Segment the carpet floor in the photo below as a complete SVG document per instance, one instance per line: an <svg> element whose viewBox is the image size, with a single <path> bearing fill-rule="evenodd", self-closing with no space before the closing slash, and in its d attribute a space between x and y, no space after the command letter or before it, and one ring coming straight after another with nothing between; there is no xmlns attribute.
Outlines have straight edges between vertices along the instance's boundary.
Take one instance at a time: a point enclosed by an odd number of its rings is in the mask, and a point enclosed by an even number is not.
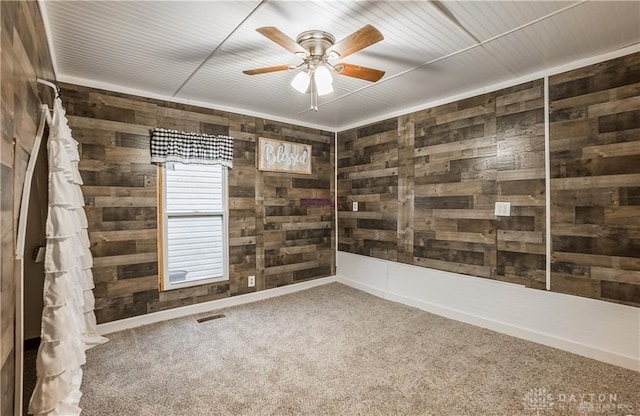
<svg viewBox="0 0 640 416"><path fill-rule="evenodd" d="M333 283L281 297L217 311L226 317L199 323L195 319L214 314L185 317L111 334L111 341L88 351L84 374L81 405L84 415L186 416L207 415L439 415L640 415L640 373L445 318L378 298L338 283Z"/></svg>

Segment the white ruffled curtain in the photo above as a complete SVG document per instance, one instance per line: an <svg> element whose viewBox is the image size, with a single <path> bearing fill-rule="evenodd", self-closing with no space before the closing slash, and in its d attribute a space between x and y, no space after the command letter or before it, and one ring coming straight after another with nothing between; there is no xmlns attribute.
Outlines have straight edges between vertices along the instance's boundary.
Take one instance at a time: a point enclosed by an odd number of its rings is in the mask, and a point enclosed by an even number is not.
<svg viewBox="0 0 640 416"><path fill-rule="evenodd" d="M94 307L92 264L83 196L80 186L82 182L78 168L78 142L73 139L60 97L56 97L53 110L53 120L47 144L49 169L49 201L46 234L47 240L45 262L44 305L42 320L41 341L37 358L37 384L29 404L29 413L37 415L79 415L81 411L79 406L82 371L81 367L85 362L85 350L108 340L97 334Z"/></svg>

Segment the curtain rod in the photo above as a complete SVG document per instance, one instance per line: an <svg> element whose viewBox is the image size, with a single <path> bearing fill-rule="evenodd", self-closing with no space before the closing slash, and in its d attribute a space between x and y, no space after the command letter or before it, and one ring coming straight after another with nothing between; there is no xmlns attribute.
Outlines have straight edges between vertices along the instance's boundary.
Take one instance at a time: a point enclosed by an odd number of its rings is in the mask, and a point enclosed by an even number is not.
<svg viewBox="0 0 640 416"><path fill-rule="evenodd" d="M60 88L55 84L52 82L38 78L36 79L37 83L39 83L48 86L54 89L56 97L59 95Z"/></svg>

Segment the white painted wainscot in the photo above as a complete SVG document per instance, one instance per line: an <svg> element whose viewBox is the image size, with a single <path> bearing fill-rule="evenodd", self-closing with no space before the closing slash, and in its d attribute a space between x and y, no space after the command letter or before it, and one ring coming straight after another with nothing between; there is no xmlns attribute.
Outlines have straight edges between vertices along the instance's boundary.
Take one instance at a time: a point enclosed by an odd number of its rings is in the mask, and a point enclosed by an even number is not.
<svg viewBox="0 0 640 416"><path fill-rule="evenodd" d="M529 289L524 286L414 266L342 252L337 252L337 281L385 299L398 302L446 317L577 354L640 372L640 308L541 290Z"/></svg>

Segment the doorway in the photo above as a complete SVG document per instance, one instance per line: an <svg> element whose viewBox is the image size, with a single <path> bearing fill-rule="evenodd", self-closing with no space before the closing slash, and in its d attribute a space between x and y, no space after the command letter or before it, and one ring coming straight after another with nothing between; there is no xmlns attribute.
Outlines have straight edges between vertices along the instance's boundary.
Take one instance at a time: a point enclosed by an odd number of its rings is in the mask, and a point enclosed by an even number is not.
<svg viewBox="0 0 640 416"><path fill-rule="evenodd" d="M46 237L45 233L48 208L48 155L46 141L49 133L46 127L43 134L43 141L40 146L34 166L27 213L25 240L23 294L24 327L23 360L23 395L22 399L23 415L27 414L28 403L36 384L36 359L40 340L43 304L44 280L44 248L46 244Z"/></svg>

